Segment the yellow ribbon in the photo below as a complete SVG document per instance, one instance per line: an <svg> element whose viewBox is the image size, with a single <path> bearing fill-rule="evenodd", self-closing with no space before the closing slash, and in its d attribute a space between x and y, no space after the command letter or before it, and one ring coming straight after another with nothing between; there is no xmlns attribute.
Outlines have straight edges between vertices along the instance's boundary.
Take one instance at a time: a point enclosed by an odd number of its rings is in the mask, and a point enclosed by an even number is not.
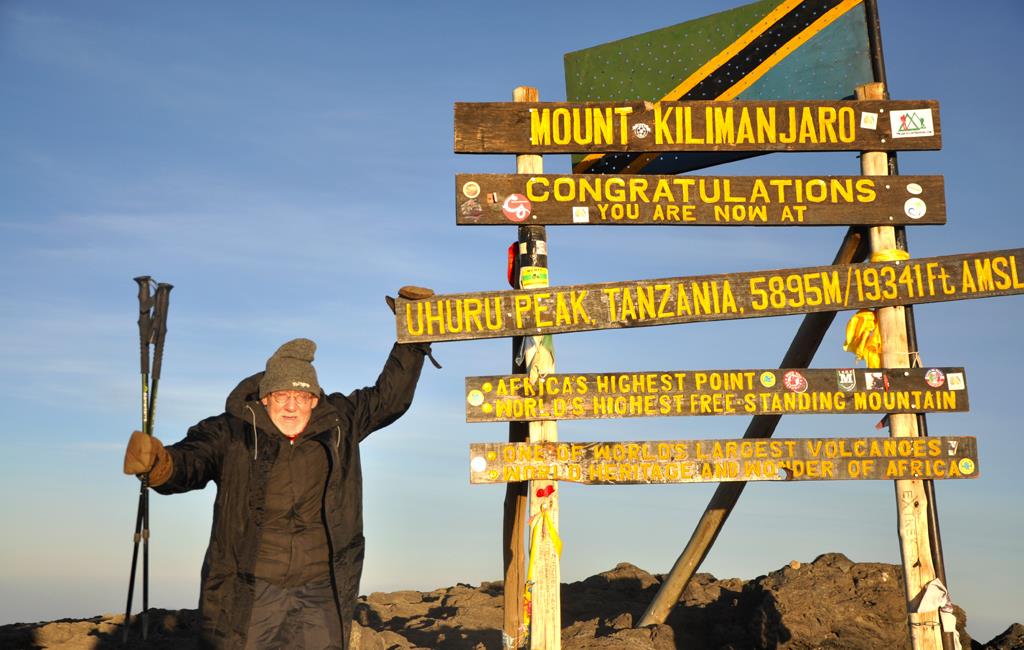
<svg viewBox="0 0 1024 650"><path fill-rule="evenodd" d="M875 311L870 309L863 309L856 312L847 324L844 350L854 353L857 359L863 359L869 368L877 368L881 366L882 339L877 323ZM909 259L909 253L898 249L888 249L872 253L871 262L882 262L903 261Z"/></svg>
<svg viewBox="0 0 1024 650"><path fill-rule="evenodd" d="M535 562L540 541L542 529L547 529L553 545L560 558L562 551L562 542L555 526L551 518L547 508L542 507L541 511L532 517L530 524L531 529L528 568L524 596L524 609L523 616L524 626L529 627L532 610L532 586L535 581Z"/></svg>

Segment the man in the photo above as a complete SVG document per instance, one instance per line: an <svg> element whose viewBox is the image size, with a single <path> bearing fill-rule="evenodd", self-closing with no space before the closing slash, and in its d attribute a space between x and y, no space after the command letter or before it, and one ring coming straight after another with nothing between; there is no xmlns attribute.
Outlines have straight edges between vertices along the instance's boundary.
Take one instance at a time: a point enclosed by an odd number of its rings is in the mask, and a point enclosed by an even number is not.
<svg viewBox="0 0 1024 650"><path fill-rule="evenodd" d="M150 473L150 486L165 495L203 488L211 480L218 485L210 542L203 565L200 601L203 646L217 648L262 648L347 649L363 560L362 491L358 443L370 433L395 421L409 408L429 344L395 344L375 385L344 395L322 393L313 364L315 344L306 338L284 343L267 361L266 370L244 379L227 397L226 412L193 425L184 440L165 448L157 438L134 432L125 453L125 474ZM412 299L428 297L432 291L404 286L399 295Z"/></svg>

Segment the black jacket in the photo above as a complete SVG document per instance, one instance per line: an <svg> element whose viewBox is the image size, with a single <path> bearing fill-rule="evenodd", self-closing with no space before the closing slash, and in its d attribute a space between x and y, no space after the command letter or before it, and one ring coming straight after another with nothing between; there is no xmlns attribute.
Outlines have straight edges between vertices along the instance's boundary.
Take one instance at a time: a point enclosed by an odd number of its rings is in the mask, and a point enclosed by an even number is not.
<svg viewBox="0 0 1024 650"><path fill-rule="evenodd" d="M226 413L207 419L190 428L185 439L167 447L174 463L170 480L155 490L166 495L202 488L211 480L218 485L209 544L203 565L200 600L203 646L219 648L243 648L253 601L254 570L264 513L268 478L282 444L288 444L258 401L258 387L262 372L243 380L227 399ZM322 508L327 531L330 564L344 631L343 647L347 648L353 607L356 600L364 553L361 470L358 443L372 432L395 421L409 408L428 346L395 344L375 385L344 395L338 393L322 396L302 437L317 441L328 459Z"/></svg>

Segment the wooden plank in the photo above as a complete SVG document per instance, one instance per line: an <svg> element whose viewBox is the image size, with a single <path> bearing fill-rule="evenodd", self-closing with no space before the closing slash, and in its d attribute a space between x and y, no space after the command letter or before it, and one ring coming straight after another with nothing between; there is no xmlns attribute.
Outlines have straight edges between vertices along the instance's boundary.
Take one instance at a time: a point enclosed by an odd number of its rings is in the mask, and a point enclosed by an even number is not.
<svg viewBox="0 0 1024 650"><path fill-rule="evenodd" d="M396 325L398 342L463 340L747 318L971 299L1024 293L1024 249L1005 250L877 263L826 266L556 287L528 290L439 295L419 301L397 300Z"/></svg>
<svg viewBox="0 0 1024 650"><path fill-rule="evenodd" d="M721 415L912 413L925 412L964 412L970 410L964 369L959 367L901 369L779 369L652 371L582 374L550 374L531 380L529 375L466 377L466 422L603 419L607 418Z"/></svg>
<svg viewBox="0 0 1024 650"><path fill-rule="evenodd" d="M456 224L461 225L716 225L749 226L940 225L947 222L943 176L904 176L897 180L855 176L751 176L587 175L457 174L455 182Z"/></svg>
<svg viewBox="0 0 1024 650"><path fill-rule="evenodd" d="M470 446L470 483L478 484L533 480L538 477L587 484L645 484L760 481L944 479L976 478L979 474L976 438L968 436L901 439L888 437L704 440L667 440L631 442L475 443Z"/></svg>
<svg viewBox="0 0 1024 650"><path fill-rule="evenodd" d="M931 100L886 101L737 101L536 103L456 103L454 109L455 153L566 153L732 151L940 150L941 138L938 101Z"/></svg>

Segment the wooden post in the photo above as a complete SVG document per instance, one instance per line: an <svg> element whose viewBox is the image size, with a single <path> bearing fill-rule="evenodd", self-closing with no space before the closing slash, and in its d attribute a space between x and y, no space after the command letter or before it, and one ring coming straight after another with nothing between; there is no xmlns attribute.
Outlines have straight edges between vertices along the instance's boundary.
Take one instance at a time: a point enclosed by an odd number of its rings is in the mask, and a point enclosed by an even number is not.
<svg viewBox="0 0 1024 650"><path fill-rule="evenodd" d="M561 640L559 542L556 538L559 524L558 495L553 481L530 481L528 487L530 520L527 535L530 547L528 565L533 574L533 582L525 588L529 589L530 616L529 637L531 650L559 650ZM519 288L536 288L549 286L546 231L543 226L519 226L518 283ZM534 377L554 373L554 353L551 335L520 338L521 346L516 352L517 361L524 364L526 373ZM529 442L557 441L556 421L539 421L528 423ZM539 155L517 155L517 173L530 174L543 174L542 159ZM538 102L537 89L528 87L517 87L512 94L516 102Z"/></svg>
<svg viewBox="0 0 1024 650"><path fill-rule="evenodd" d="M504 577L503 590L503 649L508 650L518 650L524 647L530 634L523 616L526 573L526 554L524 546L529 506L527 498L529 485L525 482L507 483L504 503L503 536ZM513 288L521 289L520 269L532 261L519 251L523 246L527 246L530 232L526 227L520 227L515 250L511 260L512 266L509 280ZM514 373L523 373L527 371L525 359L521 353L525 341L525 337L512 337L512 368ZM509 422L509 442L524 442L529 440L529 426L527 422ZM525 173L534 166L538 169L542 168L541 156L523 155L517 157L517 172ZM535 88L517 87L513 92L513 101L537 101L539 96Z"/></svg>
<svg viewBox="0 0 1024 650"><path fill-rule="evenodd" d="M894 482L898 513L898 526L911 640L915 650L938 650L942 648L942 634L937 611L914 613L927 584L936 577L932 556L928 522L928 501L922 480L901 480ZM876 317L882 341L882 366L888 368L907 368L911 366L908 350L906 321L903 306L878 308ZM890 414L888 418L891 437L915 437L919 435L916 416L912 414ZM864 152L861 158L862 174L867 175L888 175L888 156L883 152ZM871 248L873 253L897 248L895 230L891 227L875 227L870 230ZM884 96L884 84L872 83L857 87L857 99L876 99Z"/></svg>
<svg viewBox="0 0 1024 650"><path fill-rule="evenodd" d="M528 507L527 494L528 484L524 482L506 483L503 523L503 556L504 566L503 601L503 649L508 650L519 650L524 647L528 633L523 617L525 574L525 552L524 545ZM528 440L528 423L521 421L509 422L509 442L524 442ZM517 355L522 345L523 337L512 337L513 373L526 373L526 368L522 360L517 360ZM518 288L518 263L513 268L513 284Z"/></svg>
<svg viewBox="0 0 1024 650"><path fill-rule="evenodd" d="M664 623L668 615L679 600L688 583L705 558L738 500L746 484L742 482L729 482L718 486L689 540L655 597L635 627ZM806 314L779 367L784 368L804 368L808 367L835 317L836 311ZM834 259L833 264L857 263L866 258L865 234L862 228L851 228L847 232ZM767 438L772 436L782 416L776 415L759 415L753 417L744 434L744 438Z"/></svg>

